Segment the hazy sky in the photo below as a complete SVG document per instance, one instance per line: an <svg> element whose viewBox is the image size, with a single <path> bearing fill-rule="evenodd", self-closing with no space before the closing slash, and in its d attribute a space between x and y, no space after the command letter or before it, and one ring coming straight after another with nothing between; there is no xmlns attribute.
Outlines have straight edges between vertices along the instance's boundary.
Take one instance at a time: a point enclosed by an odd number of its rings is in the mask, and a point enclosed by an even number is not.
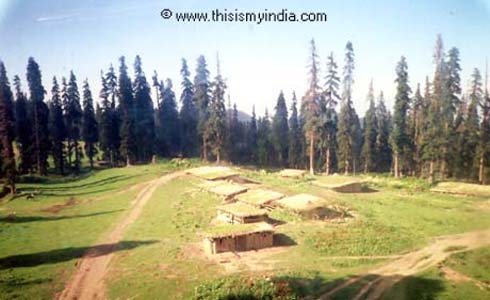
<svg viewBox="0 0 490 300"><path fill-rule="evenodd" d="M460 49L465 87L472 69L476 67L484 69L486 56L490 56L490 0L473 0L327 1L205 1L109 0L63 1L53 0L0 0L0 58L6 65L10 77L18 73L24 79L27 58L33 55L41 67L45 89L50 91L52 75L66 76L72 68L80 82L87 77L96 96L100 87L99 72L113 63L117 66L119 56L124 55L131 66L136 54L141 54L146 75L150 79L154 69L163 78L172 78L177 95L180 95L180 71L181 58L187 58L194 76L195 60L200 53L206 55L212 77L215 73L216 54L219 50L222 72L227 80L229 95L242 111L250 112L253 103L261 115L265 108L273 109L279 91L283 89L289 104L293 90L300 98L305 92L309 39L315 38L321 61L321 71L325 70L326 57L332 50L341 68L343 64L344 46L348 40L353 42L356 59L354 95L356 109L363 113L366 107L366 97L369 81L373 78L376 91L383 90L391 108L395 91L394 68L401 55L407 56L411 84L415 89L416 82L424 82L425 76L433 73L432 56L436 34L442 33L446 49L455 46ZM328 22L307 23L180 23L173 19L164 21L160 16L160 10L168 8L175 12L194 11L207 11L225 8L229 11L257 12L286 9L290 12L327 12Z"/></svg>

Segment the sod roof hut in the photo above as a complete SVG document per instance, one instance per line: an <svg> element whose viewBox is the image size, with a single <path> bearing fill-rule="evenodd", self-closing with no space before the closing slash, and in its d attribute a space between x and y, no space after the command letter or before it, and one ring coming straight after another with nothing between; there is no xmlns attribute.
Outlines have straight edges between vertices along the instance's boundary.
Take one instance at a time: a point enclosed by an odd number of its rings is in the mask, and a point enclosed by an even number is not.
<svg viewBox="0 0 490 300"><path fill-rule="evenodd" d="M205 236L203 243L205 253L210 255L225 252L256 250L273 246L273 240L274 230L269 224L263 223L257 224L249 224L227 225L218 226L211 229Z"/></svg>
<svg viewBox="0 0 490 300"><path fill-rule="evenodd" d="M234 197L237 201L241 202L261 208L267 207L274 201L283 198L284 194L275 191L264 189L252 189L254 190L249 190L245 193L240 194Z"/></svg>
<svg viewBox="0 0 490 300"><path fill-rule="evenodd" d="M234 203L217 207L217 219L223 222L233 224L240 224L262 222L266 221L268 217L266 211L244 203L237 202Z"/></svg>
<svg viewBox="0 0 490 300"><path fill-rule="evenodd" d="M293 169L284 169L279 172L279 174L280 176L285 177L301 177L305 176L307 172L305 170Z"/></svg>

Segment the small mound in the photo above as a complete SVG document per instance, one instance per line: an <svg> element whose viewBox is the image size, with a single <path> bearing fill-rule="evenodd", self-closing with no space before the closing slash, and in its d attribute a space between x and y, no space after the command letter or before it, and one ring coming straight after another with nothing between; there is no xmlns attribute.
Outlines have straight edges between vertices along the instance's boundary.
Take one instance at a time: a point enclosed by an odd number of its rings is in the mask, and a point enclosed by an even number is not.
<svg viewBox="0 0 490 300"><path fill-rule="evenodd" d="M296 194L298 195L291 196L275 201L276 204L284 208L289 209L295 211L299 211L310 210L322 206L320 205L323 201L323 199L313 195L309 194Z"/></svg>
<svg viewBox="0 0 490 300"><path fill-rule="evenodd" d="M250 190L246 192L236 196L235 199L241 202L260 207L268 204L273 201L283 198L284 194L275 191L259 188L261 189L256 189Z"/></svg>
<svg viewBox="0 0 490 300"><path fill-rule="evenodd" d="M291 177L295 178L302 177L308 173L304 170L294 169L284 169L279 172L279 175L283 177Z"/></svg>

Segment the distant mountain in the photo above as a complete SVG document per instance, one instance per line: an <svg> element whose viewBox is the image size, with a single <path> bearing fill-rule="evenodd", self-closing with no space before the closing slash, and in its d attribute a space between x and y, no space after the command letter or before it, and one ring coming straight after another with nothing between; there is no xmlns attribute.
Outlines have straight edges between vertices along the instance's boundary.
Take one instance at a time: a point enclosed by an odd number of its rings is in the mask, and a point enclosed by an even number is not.
<svg viewBox="0 0 490 300"><path fill-rule="evenodd" d="M241 122L249 122L252 116L242 111L238 110L237 112L238 120ZM232 113L232 110L227 110L227 113L230 114Z"/></svg>

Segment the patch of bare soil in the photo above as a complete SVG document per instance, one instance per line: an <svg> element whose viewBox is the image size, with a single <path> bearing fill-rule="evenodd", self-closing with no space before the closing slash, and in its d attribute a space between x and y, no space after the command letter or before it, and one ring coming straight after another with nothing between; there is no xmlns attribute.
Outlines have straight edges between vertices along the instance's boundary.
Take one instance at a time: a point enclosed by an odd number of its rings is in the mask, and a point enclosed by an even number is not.
<svg viewBox="0 0 490 300"><path fill-rule="evenodd" d="M440 269L446 279L450 281L458 283L463 282L471 282L481 289L481 290L490 289L490 285L465 275L449 267L445 266L441 266Z"/></svg>
<svg viewBox="0 0 490 300"><path fill-rule="evenodd" d="M469 250L485 246L490 245L490 228L489 230L475 231L462 234L451 235L438 237L433 243L419 250L404 255L399 258L394 260L383 266L365 274L352 278L321 295L318 299L328 299L339 291L361 281L367 281L352 300L372 300L379 299L382 294L404 277L413 275L428 269L439 264L452 254L461 251L463 246L465 250ZM373 275L378 275L373 279L367 279Z"/></svg>
<svg viewBox="0 0 490 300"><path fill-rule="evenodd" d="M130 211L119 222L108 235L103 238L87 252L77 264L77 269L63 291L57 299L75 300L106 299L105 291L104 278L107 272L109 264L114 254L115 248L117 244L122 238L127 228L138 219L145 205L150 199L155 190L163 184L182 175L183 171L165 175L157 179L153 180L140 191L134 200ZM102 244L111 244L113 248L108 250L102 255L95 255Z"/></svg>
<svg viewBox="0 0 490 300"><path fill-rule="evenodd" d="M58 214L61 210L77 205L79 203L74 197L70 197L65 203L59 204L54 205L44 209L41 211L54 214Z"/></svg>

